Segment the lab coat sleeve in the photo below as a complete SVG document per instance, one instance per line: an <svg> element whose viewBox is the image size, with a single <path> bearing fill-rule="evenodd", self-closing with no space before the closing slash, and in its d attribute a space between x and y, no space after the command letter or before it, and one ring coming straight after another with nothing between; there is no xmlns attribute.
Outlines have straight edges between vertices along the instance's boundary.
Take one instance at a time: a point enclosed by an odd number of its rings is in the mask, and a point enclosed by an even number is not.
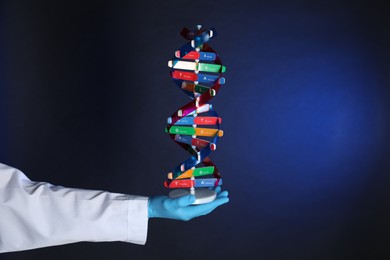
<svg viewBox="0 0 390 260"><path fill-rule="evenodd" d="M68 188L52 185L48 183L31 181L19 170L0 163L0 252L6 252L17 251L84 241L120 241L138 244L145 244L147 236L148 214L148 197L128 195L103 191Z"/></svg>

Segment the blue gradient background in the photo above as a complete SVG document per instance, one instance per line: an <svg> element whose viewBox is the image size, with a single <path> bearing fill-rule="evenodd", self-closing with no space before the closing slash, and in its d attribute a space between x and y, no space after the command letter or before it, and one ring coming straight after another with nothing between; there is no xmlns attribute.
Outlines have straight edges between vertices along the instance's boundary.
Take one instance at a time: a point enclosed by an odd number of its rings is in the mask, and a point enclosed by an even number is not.
<svg viewBox="0 0 390 260"><path fill-rule="evenodd" d="M169 78L167 62L184 42L178 33L183 26L193 27L197 24L216 28L219 34L210 44L218 52L228 69L226 75L227 83L212 102L223 119L224 136L212 157L223 174L224 186L230 193L230 202L207 216L187 222L153 219L149 221L148 243L144 246L121 243L82 243L0 255L0 259L189 259L389 259L390 211L389 173L390 135L389 113L390 33L389 8L379 3L347 1L180 1L161 2L93 1L88 2L42 1L38 4L27 1L3 1L0 12L0 153L2 162L23 170L31 179L66 186L143 195L164 194L168 192L163 186L166 173L187 157L186 153L164 133L166 118L188 101Z"/></svg>

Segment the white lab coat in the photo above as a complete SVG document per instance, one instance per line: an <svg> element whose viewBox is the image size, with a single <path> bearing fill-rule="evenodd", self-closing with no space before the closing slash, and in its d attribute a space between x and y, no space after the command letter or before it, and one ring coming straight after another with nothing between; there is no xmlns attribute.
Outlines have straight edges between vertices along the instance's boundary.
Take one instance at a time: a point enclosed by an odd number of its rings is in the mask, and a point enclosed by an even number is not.
<svg viewBox="0 0 390 260"><path fill-rule="evenodd" d="M121 241L142 244L146 244L148 219L148 197L128 195L101 191L67 188L60 186L55 186L48 183L31 181L19 170L0 163L0 252L10 252L83 241Z"/></svg>

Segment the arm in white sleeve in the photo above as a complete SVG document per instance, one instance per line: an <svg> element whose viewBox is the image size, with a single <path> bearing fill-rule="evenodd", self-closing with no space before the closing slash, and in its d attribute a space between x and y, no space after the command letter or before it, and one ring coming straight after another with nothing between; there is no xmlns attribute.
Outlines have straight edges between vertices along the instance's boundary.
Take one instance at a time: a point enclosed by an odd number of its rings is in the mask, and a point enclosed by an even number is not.
<svg viewBox="0 0 390 260"><path fill-rule="evenodd" d="M0 163L0 252L17 251L84 241L120 241L138 244L145 244L147 236L148 214L148 197L137 196L99 191L68 188L52 185L48 183L31 181L20 171Z"/></svg>

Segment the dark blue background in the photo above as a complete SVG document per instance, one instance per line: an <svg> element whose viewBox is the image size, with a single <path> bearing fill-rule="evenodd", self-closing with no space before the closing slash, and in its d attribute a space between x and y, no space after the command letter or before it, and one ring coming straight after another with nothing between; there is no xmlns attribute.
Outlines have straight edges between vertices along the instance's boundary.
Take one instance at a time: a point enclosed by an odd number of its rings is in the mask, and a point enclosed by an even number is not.
<svg viewBox="0 0 390 260"><path fill-rule="evenodd" d="M164 132L166 118L189 100L169 78L167 63L175 50L185 43L179 34L182 26L193 27L200 23L205 27L216 27L219 35L209 43L216 50L227 67L226 84L212 102L223 120L224 135L212 157L224 177L224 188L230 192L230 202L207 216L187 222L158 219L149 220L148 243L144 246L121 243L82 243L0 255L2 259L220 259L389 259L390 211L389 173L390 137L389 111L390 35L389 8L378 2L346 1L153 1L105 1L74 2L64 1L5 1L1 3L0 28L0 161L24 171L31 179L65 186L144 195L168 194L163 184L167 172L188 157Z"/></svg>

